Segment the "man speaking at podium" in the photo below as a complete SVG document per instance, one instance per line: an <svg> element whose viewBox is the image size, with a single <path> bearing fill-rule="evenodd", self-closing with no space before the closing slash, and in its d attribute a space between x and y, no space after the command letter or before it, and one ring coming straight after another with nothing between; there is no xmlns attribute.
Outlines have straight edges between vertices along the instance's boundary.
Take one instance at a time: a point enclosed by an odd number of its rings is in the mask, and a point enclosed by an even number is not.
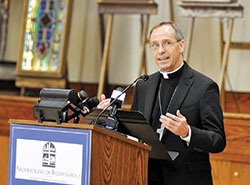
<svg viewBox="0 0 250 185"><path fill-rule="evenodd" d="M148 174L148 185L213 185L209 157L209 153L217 153L224 150L226 143L223 121L223 116L220 104L219 92L217 84L209 78L191 68L183 59L183 54L185 43L181 29L174 22L163 22L153 27L150 33L150 45L155 62L159 66L159 71L150 75L148 81L138 81L135 89L133 103L131 109L142 112L154 130L159 136L159 138L169 152L172 160L168 161L155 159L149 159ZM104 107L110 101L102 94L102 102L99 104L99 108Z"/></svg>

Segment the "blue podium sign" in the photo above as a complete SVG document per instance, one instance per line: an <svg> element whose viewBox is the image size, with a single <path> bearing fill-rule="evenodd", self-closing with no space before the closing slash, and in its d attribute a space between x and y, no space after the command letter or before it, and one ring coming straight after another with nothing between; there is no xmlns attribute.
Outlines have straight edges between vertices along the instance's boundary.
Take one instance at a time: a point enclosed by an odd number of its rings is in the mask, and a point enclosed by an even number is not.
<svg viewBox="0 0 250 185"><path fill-rule="evenodd" d="M89 185L91 149L91 137L92 131L90 130L73 129L57 127L38 126L19 124L10 124L10 138L9 161L9 174L8 185L53 185L64 184L85 185Z"/></svg>

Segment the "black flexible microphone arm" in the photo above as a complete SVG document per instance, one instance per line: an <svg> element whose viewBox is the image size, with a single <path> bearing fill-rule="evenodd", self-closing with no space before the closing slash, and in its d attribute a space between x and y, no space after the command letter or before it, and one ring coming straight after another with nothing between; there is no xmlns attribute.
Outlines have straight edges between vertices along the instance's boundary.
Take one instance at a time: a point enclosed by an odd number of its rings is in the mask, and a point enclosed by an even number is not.
<svg viewBox="0 0 250 185"><path fill-rule="evenodd" d="M122 91L121 92L115 99L112 99L114 100L110 102L108 106L103 109L98 115L93 124L94 125L96 125L100 118L103 113L112 105L113 105L116 100L122 95L135 83L139 80L142 79L145 81L148 80L149 76L147 75L143 75L141 76L136 79L128 86Z"/></svg>

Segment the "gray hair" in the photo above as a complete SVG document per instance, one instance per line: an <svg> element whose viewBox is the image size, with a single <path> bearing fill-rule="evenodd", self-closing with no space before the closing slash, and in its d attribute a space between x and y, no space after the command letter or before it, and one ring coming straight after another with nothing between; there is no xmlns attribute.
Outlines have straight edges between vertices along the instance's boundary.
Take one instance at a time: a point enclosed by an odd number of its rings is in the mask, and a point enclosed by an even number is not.
<svg viewBox="0 0 250 185"><path fill-rule="evenodd" d="M180 26L173 22L169 21L170 22L162 22L156 25L152 28L150 32L149 37L150 38L152 33L155 29L160 27L164 25L171 25L172 27L175 31L175 37L177 41L179 41L184 40L184 36L180 27Z"/></svg>

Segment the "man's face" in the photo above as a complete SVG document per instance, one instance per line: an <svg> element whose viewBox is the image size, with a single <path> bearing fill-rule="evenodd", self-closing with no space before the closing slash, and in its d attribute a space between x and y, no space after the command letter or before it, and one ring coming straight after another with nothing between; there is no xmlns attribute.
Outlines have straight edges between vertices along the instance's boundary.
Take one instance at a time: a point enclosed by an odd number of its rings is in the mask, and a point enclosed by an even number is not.
<svg viewBox="0 0 250 185"><path fill-rule="evenodd" d="M161 72L167 72L172 71L178 68L182 63L183 59L182 55L184 48L184 40L182 40L178 42L177 41L175 37L175 31L171 25L162 25L162 26L155 29L153 31L151 35L150 40L151 48L154 59L156 63L159 67Z"/></svg>

